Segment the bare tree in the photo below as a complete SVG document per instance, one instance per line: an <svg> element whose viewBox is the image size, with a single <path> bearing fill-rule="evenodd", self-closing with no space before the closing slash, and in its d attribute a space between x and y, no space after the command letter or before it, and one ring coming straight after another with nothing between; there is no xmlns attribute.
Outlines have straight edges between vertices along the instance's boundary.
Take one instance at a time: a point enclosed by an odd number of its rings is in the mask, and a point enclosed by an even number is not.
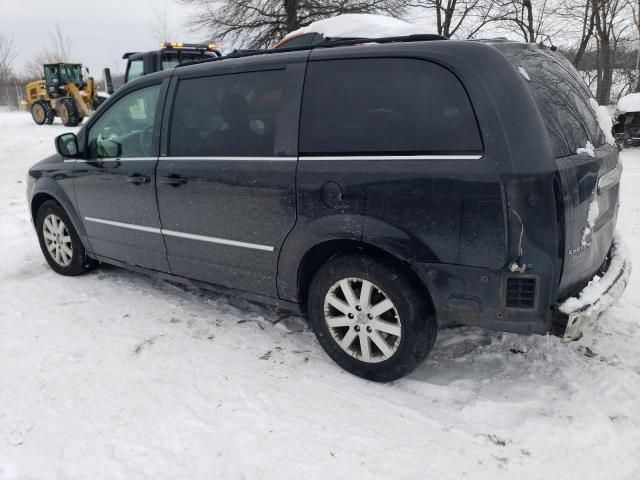
<svg viewBox="0 0 640 480"><path fill-rule="evenodd" d="M452 37L471 38L487 23L493 10L495 4L494 0L419 0L410 6L435 12L437 33L446 37Z"/></svg>
<svg viewBox="0 0 640 480"><path fill-rule="evenodd" d="M554 0L484 0L477 3L467 14L466 37L473 38L488 26L494 34L505 34L509 36L515 35L528 43L536 43L550 40L557 35L561 28L558 23L556 12L559 8Z"/></svg>
<svg viewBox="0 0 640 480"><path fill-rule="evenodd" d="M550 0L492 0L495 4L493 7L493 14L489 16L487 23L491 23L495 25L498 30L503 30L518 35L527 43L535 43L549 39L557 32L552 28L556 8Z"/></svg>
<svg viewBox="0 0 640 480"><path fill-rule="evenodd" d="M8 106L11 104L10 89L10 82L13 75L13 65L17 55L17 48L14 37L7 37L1 34L0 35L0 85L4 86L5 102L4 104Z"/></svg>
<svg viewBox="0 0 640 480"><path fill-rule="evenodd" d="M640 93L640 0L635 0L637 1L631 3L631 9L633 13L633 18L635 26L638 43L636 45L635 86L634 84L633 92Z"/></svg>
<svg viewBox="0 0 640 480"><path fill-rule="evenodd" d="M630 28L630 3L626 0L592 0L592 6L594 17L594 25L597 42L598 54L598 62L596 98L600 104L608 104L610 100L615 56L620 37Z"/></svg>
<svg viewBox="0 0 640 480"><path fill-rule="evenodd" d="M27 64L27 73L30 78L40 78L42 75L42 65L49 63L69 62L72 58L72 52L73 44L70 36L66 34L60 25L56 24L54 28L50 33L47 45L40 51L34 59Z"/></svg>
<svg viewBox="0 0 640 480"><path fill-rule="evenodd" d="M592 0L566 0L559 5L559 8L554 12L563 26L564 40L567 44L567 50L573 65L578 69L581 65L586 53L594 38L595 19L592 6Z"/></svg>
<svg viewBox="0 0 640 480"><path fill-rule="evenodd" d="M172 23L168 15L166 1L161 11L154 7L152 11L153 17L150 22L149 25L153 38L159 43L167 41L174 40L173 34L174 35Z"/></svg>
<svg viewBox="0 0 640 480"><path fill-rule="evenodd" d="M205 29L214 41L229 40L237 46L257 48L271 46L287 34L314 21L341 14L354 13L384 13L400 17L405 13L408 2L404 0L226 0L181 0L184 4L195 6L197 11L191 21L191 27Z"/></svg>

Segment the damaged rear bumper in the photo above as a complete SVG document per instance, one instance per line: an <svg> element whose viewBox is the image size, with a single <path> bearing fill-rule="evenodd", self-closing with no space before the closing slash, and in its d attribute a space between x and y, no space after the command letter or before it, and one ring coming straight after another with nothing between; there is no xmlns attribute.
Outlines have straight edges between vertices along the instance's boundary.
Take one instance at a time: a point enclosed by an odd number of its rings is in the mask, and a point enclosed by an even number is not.
<svg viewBox="0 0 640 480"><path fill-rule="evenodd" d="M597 320L602 313L611 306L616 303L626 288L631 272L631 262L628 251L620 234L616 232L609 255L609 266L602 276L596 275L585 288L576 295L565 300L559 305L557 313L567 323L561 338L566 342L577 340L581 338L586 327L593 322Z"/></svg>

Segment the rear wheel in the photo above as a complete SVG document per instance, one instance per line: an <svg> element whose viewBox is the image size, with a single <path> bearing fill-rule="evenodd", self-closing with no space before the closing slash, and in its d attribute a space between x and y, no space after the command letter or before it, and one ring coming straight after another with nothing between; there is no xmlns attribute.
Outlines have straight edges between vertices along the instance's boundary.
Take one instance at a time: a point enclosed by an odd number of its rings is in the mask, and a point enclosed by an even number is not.
<svg viewBox="0 0 640 480"><path fill-rule="evenodd" d="M379 381L391 381L402 377L417 367L426 357L432 348L437 332L437 324L426 302L412 285L407 277L393 268L364 255L349 254L333 258L318 271L310 286L308 302L309 318L320 343L331 358L339 365L351 373L370 380Z"/></svg>
<svg viewBox="0 0 640 480"><path fill-rule="evenodd" d="M71 276L82 274L91 269L95 263L86 256L86 252L77 233L64 209L56 201L50 200L43 203L36 216L36 228L41 249L49 266L59 274Z"/></svg>
<svg viewBox="0 0 640 480"><path fill-rule="evenodd" d="M42 100L40 100L33 103L31 110L32 117L35 123L39 125L48 124L48 125L52 124L55 117L55 113L49 102Z"/></svg>
<svg viewBox="0 0 640 480"><path fill-rule="evenodd" d="M67 97L60 100L59 114L64 125L72 127L76 126L83 120L79 112L75 102L72 98Z"/></svg>

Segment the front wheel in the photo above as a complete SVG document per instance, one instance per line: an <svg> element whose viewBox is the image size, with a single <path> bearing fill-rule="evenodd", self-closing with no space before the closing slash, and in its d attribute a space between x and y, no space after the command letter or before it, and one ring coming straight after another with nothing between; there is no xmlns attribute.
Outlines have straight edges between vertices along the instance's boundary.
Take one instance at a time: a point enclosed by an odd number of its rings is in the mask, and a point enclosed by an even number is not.
<svg viewBox="0 0 640 480"><path fill-rule="evenodd" d="M308 309L310 321L320 343L330 357L340 366L351 373L370 380L386 382L400 378L415 369L426 357L432 348L437 332L437 323L426 301L414 287L408 277L393 268L364 255L349 254L332 258L317 272L310 286L308 298Z"/></svg>
<svg viewBox="0 0 640 480"><path fill-rule="evenodd" d="M42 100L40 100L33 103L31 110L32 118L36 124L41 125L45 124L49 125L52 124L55 117L55 113L49 102Z"/></svg>
<svg viewBox="0 0 640 480"><path fill-rule="evenodd" d="M72 276L79 275L89 270L94 266L94 262L86 256L86 252L79 237L68 216L64 210L57 202L51 200L43 203L39 209L36 218L36 228L41 249L49 266L56 272L63 275Z"/></svg>
<svg viewBox="0 0 640 480"><path fill-rule="evenodd" d="M82 117L73 98L67 97L60 100L59 109L59 114L63 124L66 126L73 127L77 126L82 121Z"/></svg>

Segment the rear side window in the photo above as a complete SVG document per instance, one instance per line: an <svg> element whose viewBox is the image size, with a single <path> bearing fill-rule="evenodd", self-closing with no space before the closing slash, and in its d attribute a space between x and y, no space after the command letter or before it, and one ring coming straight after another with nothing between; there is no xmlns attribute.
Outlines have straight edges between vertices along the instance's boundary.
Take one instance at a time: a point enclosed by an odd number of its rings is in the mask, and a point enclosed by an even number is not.
<svg viewBox="0 0 640 480"><path fill-rule="evenodd" d="M573 67L567 62L556 58L551 54L537 50L517 50L513 52L505 52L514 66L524 68L530 80L528 82L550 138L555 158L576 154L577 148L584 148L587 142L591 142L596 147L606 143L589 100L592 95Z"/></svg>
<svg viewBox="0 0 640 480"><path fill-rule="evenodd" d="M190 79L180 81L175 100L171 123L170 148L170 156L273 156L277 121L281 105L285 72L284 70L232 74Z"/></svg>
<svg viewBox="0 0 640 480"><path fill-rule="evenodd" d="M300 131L300 153L309 155L338 154L346 155L397 154L465 154L482 152L482 144L477 124L468 96L458 79L451 72L440 66L423 60L392 58L376 59L354 59L311 62L308 66L305 83Z"/></svg>

